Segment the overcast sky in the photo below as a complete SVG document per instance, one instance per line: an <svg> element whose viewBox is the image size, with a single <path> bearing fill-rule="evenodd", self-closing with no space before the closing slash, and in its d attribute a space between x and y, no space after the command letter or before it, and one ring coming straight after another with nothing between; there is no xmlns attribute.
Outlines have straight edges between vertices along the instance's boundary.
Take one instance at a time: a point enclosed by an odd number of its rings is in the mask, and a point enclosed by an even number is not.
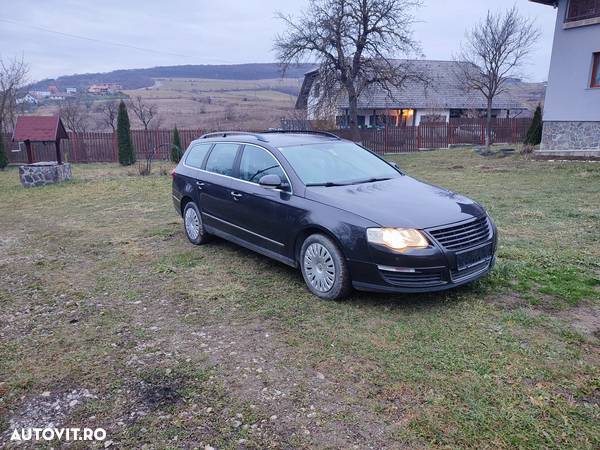
<svg viewBox="0 0 600 450"><path fill-rule="evenodd" d="M271 50L274 36L282 30L282 24L275 17L275 11L297 13L307 6L307 0L175 0L161 1L139 0L108 0L85 2L74 0L1 0L4 4L0 11L0 54L4 57L22 54L30 66L30 78L34 80L76 73L99 72L125 68L138 68L162 65L197 64L227 64L253 62L272 62L275 58ZM511 0L424 0L424 6L416 13L421 22L415 26L415 37L420 41L426 59L451 59L465 33L465 29L483 17L488 9L496 10L513 6ZM516 0L516 4L524 15L534 18L543 34L525 74L533 81L547 80L556 11L550 7L531 3L526 0Z"/></svg>

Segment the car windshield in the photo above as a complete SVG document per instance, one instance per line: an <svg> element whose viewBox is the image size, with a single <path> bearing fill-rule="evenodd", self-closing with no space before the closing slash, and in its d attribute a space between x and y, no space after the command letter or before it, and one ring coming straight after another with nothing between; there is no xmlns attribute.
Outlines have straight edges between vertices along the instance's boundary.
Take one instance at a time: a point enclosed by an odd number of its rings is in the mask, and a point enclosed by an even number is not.
<svg viewBox="0 0 600 450"><path fill-rule="evenodd" d="M292 166L305 185L310 186L329 186L355 184L384 180L400 176L400 173L387 163L363 148L351 142L330 142L326 143L310 144L298 146L282 147L280 150Z"/></svg>

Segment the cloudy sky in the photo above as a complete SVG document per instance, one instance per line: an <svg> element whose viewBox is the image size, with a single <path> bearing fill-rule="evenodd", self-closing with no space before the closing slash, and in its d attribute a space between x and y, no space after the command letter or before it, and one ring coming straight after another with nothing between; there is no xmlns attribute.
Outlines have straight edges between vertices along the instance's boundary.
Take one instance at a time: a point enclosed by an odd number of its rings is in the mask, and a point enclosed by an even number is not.
<svg viewBox="0 0 600 450"><path fill-rule="evenodd" d="M97 1L59 0L28 0L12 1L4 0L0 14L0 55L6 57L22 55L30 66L30 79L35 80L67 74L108 71L116 69L151 67L161 65L196 64L225 64L275 61L271 50L274 36L282 30L282 24L275 17L275 11L297 13L307 6L307 0L174 0L162 1L140 0L107 0ZM487 10L510 7L514 3L508 0L424 0L424 6L416 13L420 21L415 27L415 36L422 44L423 52L428 59L450 59L457 49L466 29L484 16ZM541 81L547 79L555 15L554 8L531 3L526 0L516 0L516 4L523 14L534 19L543 34L530 64L525 70L526 79Z"/></svg>

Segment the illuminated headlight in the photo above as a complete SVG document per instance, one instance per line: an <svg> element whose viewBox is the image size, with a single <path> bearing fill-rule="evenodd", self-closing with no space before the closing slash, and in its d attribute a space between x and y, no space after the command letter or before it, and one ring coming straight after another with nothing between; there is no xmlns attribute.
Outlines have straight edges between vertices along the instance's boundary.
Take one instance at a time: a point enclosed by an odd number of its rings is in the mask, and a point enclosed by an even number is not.
<svg viewBox="0 0 600 450"><path fill-rule="evenodd" d="M383 245L394 250L401 251L412 249L423 249L428 247L429 245L428 241L422 233L415 229L399 228L369 228L367 231L367 238L368 242L375 244Z"/></svg>

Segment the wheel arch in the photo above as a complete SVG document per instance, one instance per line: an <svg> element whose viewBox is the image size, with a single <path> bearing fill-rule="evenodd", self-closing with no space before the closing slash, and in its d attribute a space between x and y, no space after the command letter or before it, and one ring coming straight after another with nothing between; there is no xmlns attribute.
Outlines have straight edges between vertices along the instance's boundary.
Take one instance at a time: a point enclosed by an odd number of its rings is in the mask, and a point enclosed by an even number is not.
<svg viewBox="0 0 600 450"><path fill-rule="evenodd" d="M180 213L183 218L185 208L188 203L193 201L193 199L191 197L187 196L183 196L180 202Z"/></svg>
<svg viewBox="0 0 600 450"><path fill-rule="evenodd" d="M310 236L314 234L320 234L324 235L332 240L337 246L345 260L346 257L343 246L339 239L329 230L321 226L317 225L308 225L299 231L296 237L294 245L294 260L300 265L300 252L303 244L306 239Z"/></svg>

